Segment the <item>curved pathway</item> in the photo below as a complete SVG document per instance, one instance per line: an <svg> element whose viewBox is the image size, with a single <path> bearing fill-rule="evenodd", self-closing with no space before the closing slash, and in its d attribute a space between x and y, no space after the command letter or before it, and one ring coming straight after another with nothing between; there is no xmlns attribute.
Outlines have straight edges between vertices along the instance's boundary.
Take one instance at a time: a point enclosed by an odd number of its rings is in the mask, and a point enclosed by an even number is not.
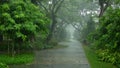
<svg viewBox="0 0 120 68"><path fill-rule="evenodd" d="M46 50L38 51L35 52L36 57L35 58L35 62L32 64L28 65L12 66L12 68L90 68L90 66L87 60L83 49L81 44L77 41L75 40L70 40L72 41L64 42L59 43L68 47L66 47L57 49L50 49Z"/></svg>

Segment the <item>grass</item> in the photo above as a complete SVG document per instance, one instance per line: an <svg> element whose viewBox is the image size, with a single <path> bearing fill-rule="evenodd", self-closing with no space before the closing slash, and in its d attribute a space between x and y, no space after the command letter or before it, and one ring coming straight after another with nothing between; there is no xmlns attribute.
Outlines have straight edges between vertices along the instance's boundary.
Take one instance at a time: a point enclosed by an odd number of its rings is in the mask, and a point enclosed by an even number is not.
<svg viewBox="0 0 120 68"><path fill-rule="evenodd" d="M110 63L106 63L104 62L98 61L97 55L95 53L89 46L85 45L83 45L83 47L85 51L86 55L91 66L91 68L118 68L116 67Z"/></svg>
<svg viewBox="0 0 120 68"><path fill-rule="evenodd" d="M9 56L5 54L0 54L0 62L10 65L13 64L24 64L31 63L34 59L34 55L32 54L20 54L13 57L11 56Z"/></svg>

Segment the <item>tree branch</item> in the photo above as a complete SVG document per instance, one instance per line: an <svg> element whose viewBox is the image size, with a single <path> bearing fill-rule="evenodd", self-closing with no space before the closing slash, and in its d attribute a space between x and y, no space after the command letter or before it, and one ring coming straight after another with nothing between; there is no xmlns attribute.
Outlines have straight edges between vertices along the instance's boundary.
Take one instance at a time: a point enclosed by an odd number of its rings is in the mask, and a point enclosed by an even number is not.
<svg viewBox="0 0 120 68"><path fill-rule="evenodd" d="M42 8L47 12L45 13L49 13L48 9L41 3L43 2L37 2L38 5L42 6Z"/></svg>
<svg viewBox="0 0 120 68"><path fill-rule="evenodd" d="M55 7L57 8L54 10L54 13L57 13L61 6L64 1L64 0L59 1L61 0L58 1L60 2L56 5L59 5Z"/></svg>
<svg viewBox="0 0 120 68"><path fill-rule="evenodd" d="M81 31L81 27L80 29L78 25L76 27L76 24L71 24L76 30Z"/></svg>

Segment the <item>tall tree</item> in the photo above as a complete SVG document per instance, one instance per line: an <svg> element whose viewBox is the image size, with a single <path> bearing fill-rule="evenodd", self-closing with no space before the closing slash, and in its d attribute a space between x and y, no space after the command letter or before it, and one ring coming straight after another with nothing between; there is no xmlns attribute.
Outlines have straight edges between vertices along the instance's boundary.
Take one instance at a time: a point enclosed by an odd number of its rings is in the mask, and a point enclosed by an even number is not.
<svg viewBox="0 0 120 68"><path fill-rule="evenodd" d="M56 17L57 19L57 13L59 10L61 6L64 1L65 0L47 0L45 1L37 0L37 4L44 9L48 17L49 16L51 20L49 31L49 33L47 39L46 40L48 44L51 39L52 39L53 35L57 22Z"/></svg>

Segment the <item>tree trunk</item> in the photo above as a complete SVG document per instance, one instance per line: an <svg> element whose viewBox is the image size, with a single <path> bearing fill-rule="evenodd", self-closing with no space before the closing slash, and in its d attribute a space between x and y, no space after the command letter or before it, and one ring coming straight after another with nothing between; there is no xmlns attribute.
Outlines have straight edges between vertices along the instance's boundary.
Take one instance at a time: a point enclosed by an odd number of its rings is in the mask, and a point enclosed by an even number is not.
<svg viewBox="0 0 120 68"><path fill-rule="evenodd" d="M15 42L12 42L12 50L11 54L12 52L12 57L16 56L15 55Z"/></svg>
<svg viewBox="0 0 120 68"><path fill-rule="evenodd" d="M101 6L100 11L99 17L103 16L104 11L102 10L104 9L103 6Z"/></svg>
<svg viewBox="0 0 120 68"><path fill-rule="evenodd" d="M111 4L111 0L106 1L102 0L99 0L100 10L100 12L99 17L103 16L104 13Z"/></svg>
<svg viewBox="0 0 120 68"><path fill-rule="evenodd" d="M8 55L10 55L10 46L9 41L7 41L8 45L7 43L8 47Z"/></svg>
<svg viewBox="0 0 120 68"><path fill-rule="evenodd" d="M49 43L53 36L53 35L56 25L57 22L55 18L57 17L55 16L54 12L51 13L52 25L51 23L49 34L47 38L46 42Z"/></svg>
<svg viewBox="0 0 120 68"><path fill-rule="evenodd" d="M3 40L3 35L0 34L0 42L4 41Z"/></svg>

